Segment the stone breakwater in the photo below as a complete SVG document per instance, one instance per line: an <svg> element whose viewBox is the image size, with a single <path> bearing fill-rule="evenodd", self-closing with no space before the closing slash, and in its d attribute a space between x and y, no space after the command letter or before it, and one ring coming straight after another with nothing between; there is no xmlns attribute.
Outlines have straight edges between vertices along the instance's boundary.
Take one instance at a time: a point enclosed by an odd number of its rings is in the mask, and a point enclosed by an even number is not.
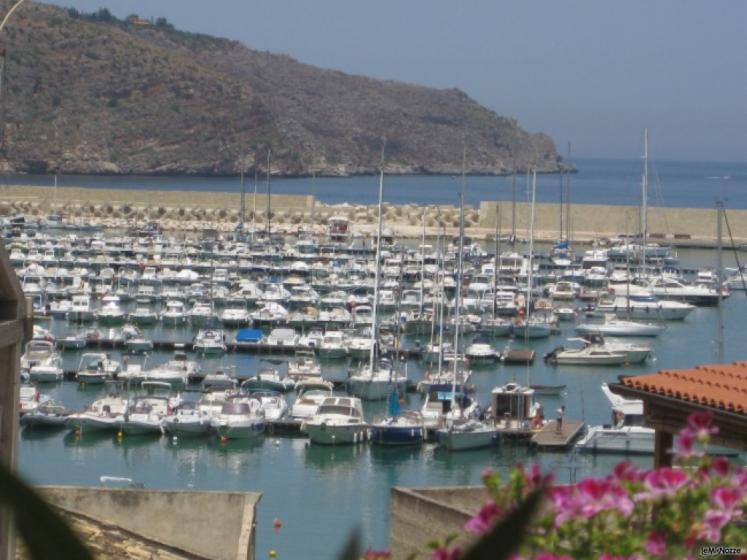
<svg viewBox="0 0 747 560"><path fill-rule="evenodd" d="M197 191L155 191L136 189L58 188L23 186L0 187L0 217L21 213L41 219L51 214L61 214L67 222L121 228L156 220L164 229L174 231L233 230L241 217L241 194ZM267 194L245 195L244 212L246 226L264 228L271 208L273 230L294 232L300 228L321 233L332 216L348 218L354 231L369 235L374 230L377 218L377 206L351 204L325 205L308 195L273 194L269 205ZM714 209L650 208L648 218L648 230L652 240L670 243L711 245L716 239L716 213ZM602 238L638 232L640 222L640 209L631 206L592 205L577 204L563 211L564 232L570 219L572 240L587 242ZM395 236L414 237L421 235L424 220L428 236L444 231L450 235L457 233L459 225L459 208L452 206L385 205L384 210L385 225ZM530 208L528 204L490 201L481 203L479 208L465 207L465 229L474 238L492 237L498 224L500 234L526 238L529 230ZM540 240L558 239L561 222L559 206L554 204L537 204L535 211L535 235ZM747 243L747 210L728 210L727 215L734 242ZM724 228L725 243L729 243L728 230Z"/></svg>

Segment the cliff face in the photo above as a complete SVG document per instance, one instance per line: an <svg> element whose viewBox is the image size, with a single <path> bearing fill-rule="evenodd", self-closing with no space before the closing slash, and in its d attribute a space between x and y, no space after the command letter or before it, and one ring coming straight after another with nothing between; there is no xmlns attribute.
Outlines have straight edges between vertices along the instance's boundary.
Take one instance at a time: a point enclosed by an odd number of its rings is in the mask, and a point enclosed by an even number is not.
<svg viewBox="0 0 747 560"><path fill-rule="evenodd" d="M0 161L7 171L78 173L201 174L235 174L240 170L265 169L268 148L272 151L272 173L293 175L311 173L340 175L376 172L380 158L381 138L386 138L387 172L404 173L454 173L460 171L462 144L466 146L468 172L492 174L535 166L540 171L557 171L561 162L551 139L543 134L528 134L515 121L487 110L459 90L443 90L349 75L302 64L289 57L254 51L234 41L181 32L168 25L137 25L115 20L98 21L55 7L30 2L17 11L0 41L7 50L4 79Z"/></svg>

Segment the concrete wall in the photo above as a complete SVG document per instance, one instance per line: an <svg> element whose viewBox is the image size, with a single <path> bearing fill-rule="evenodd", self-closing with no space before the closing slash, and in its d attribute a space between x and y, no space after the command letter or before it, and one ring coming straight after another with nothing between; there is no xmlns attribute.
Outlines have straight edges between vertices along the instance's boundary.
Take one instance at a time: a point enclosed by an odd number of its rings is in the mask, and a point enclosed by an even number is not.
<svg viewBox="0 0 747 560"><path fill-rule="evenodd" d="M1 188L0 193L5 200L22 200L38 202L46 211L52 206L55 200L61 205L67 202L76 204L113 205L128 204L134 206L218 208L238 209L240 205L240 194L216 192L192 191L160 191L136 189L113 189L62 187L58 188L56 198L52 187L28 186L9 186ZM295 195L273 194L271 198L272 209L279 210L307 211L312 208L313 200L312 195ZM267 194L257 193L256 211L265 211L267 207ZM246 193L245 200L246 212L251 212L254 207L254 191Z"/></svg>
<svg viewBox="0 0 747 560"><path fill-rule="evenodd" d="M625 206L574 204L571 208L572 237L578 239L591 239L612 236L625 233L636 234L640 228L640 212L638 206ZM666 239L671 239L677 236L689 236L695 239L714 239L716 235L716 209L672 208L655 207L649 209L648 220L648 230L652 237L662 236ZM559 205L543 203L535 206L535 229L538 238L557 239L560 224ZM501 221L501 230L506 234L511 233L512 215L512 205L510 201L501 203L496 211L497 201L481 202L480 209L480 227L494 229L499 216ZM743 241L747 240L747 210L727 210L727 216L734 238ZM526 237L530 219L530 205L526 203L516 203L516 233L518 237ZM724 228L725 243L729 232Z"/></svg>
<svg viewBox="0 0 747 560"><path fill-rule="evenodd" d="M490 498L484 486L466 487L392 488L390 498L390 548L393 560L404 560L414 553L426 552L426 543L435 539L441 539L458 530ZM467 535L461 537L454 543L463 546L471 542Z"/></svg>
<svg viewBox="0 0 747 560"><path fill-rule="evenodd" d="M262 495L256 493L175 491L46 486L39 488L43 496L51 503L59 508L116 526L150 540L203 557L219 560L252 560L254 556L254 533L256 506Z"/></svg>

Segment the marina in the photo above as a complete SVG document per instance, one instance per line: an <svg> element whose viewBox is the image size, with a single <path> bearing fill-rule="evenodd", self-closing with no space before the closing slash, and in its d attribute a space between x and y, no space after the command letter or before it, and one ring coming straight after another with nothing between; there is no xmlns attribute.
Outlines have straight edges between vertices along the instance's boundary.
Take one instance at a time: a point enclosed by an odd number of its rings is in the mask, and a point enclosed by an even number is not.
<svg viewBox="0 0 747 560"><path fill-rule="evenodd" d="M616 405L607 401L602 385L620 377L717 358L719 309L727 325L741 324L747 304L741 292L738 250L723 251L728 275L718 289L713 251L674 249L632 237L602 239L574 251L567 242L534 242L531 227L526 242L501 237L481 241L442 230L412 238L396 238L383 218L375 231L360 232L347 220L336 216L323 229L274 232L259 228L222 232L166 232L148 221L136 227L95 229L11 223L4 228L10 260L34 307L36 347L29 347L20 452L23 468L34 480L81 483L99 476L128 477L149 487L198 487L202 489L249 489L265 493L259 516L282 519L293 542L321 532L340 544L352 521L338 518L335 532L320 525L306 509L286 504L328 503L325 494L344 492L347 508L386 511L385 485L474 484L485 466L507 471L517 463L538 462L561 481L603 471L622 455L644 466L654 452L649 433L642 445L625 422L606 424ZM384 545L388 527L378 514L363 524L366 541ZM294 546L260 524L258 546L294 553ZM730 359L739 327L724 330L724 359ZM53 369L40 371L33 356L40 356ZM557 431L556 408L564 421Z"/></svg>

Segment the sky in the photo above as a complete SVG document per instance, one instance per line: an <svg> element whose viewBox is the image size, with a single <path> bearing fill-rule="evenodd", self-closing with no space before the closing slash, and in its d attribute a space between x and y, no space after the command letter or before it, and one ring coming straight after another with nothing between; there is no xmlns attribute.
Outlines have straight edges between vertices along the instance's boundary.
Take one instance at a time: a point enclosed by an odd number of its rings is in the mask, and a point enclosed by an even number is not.
<svg viewBox="0 0 747 560"><path fill-rule="evenodd" d="M105 6L121 18L134 12L146 18L164 16L180 29L237 39L251 48L289 55L305 63L373 77L405 81L440 88L458 88L497 113L515 118L525 130L549 133L563 155L570 141L575 157L637 158L642 154L643 128L649 128L651 158L679 160L747 161L747 32L747 2L740 0L543 0L63 0L52 2L90 12Z"/></svg>

